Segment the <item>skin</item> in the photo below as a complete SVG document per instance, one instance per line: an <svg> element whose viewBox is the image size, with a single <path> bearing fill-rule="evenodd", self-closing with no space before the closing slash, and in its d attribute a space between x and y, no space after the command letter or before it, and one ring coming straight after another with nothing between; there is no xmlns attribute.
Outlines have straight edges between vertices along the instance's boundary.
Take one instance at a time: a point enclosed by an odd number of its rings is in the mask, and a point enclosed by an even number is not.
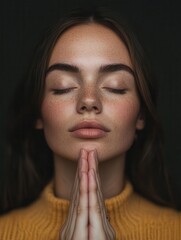
<svg viewBox="0 0 181 240"><path fill-rule="evenodd" d="M72 192L72 199L67 220L63 226L61 230L59 239L90 239L94 240L115 239L115 234L114 230L110 224L108 220L101 190L100 180L98 170L98 162L96 149L88 153L85 149L81 149L80 156L74 184Z"/></svg>
<svg viewBox="0 0 181 240"><path fill-rule="evenodd" d="M106 211L103 199L112 197L120 193L124 187L124 168L126 153L133 143L135 138L136 130L140 130L144 128L144 120L141 113L139 100L133 75L126 69L122 69L111 71L100 71L100 67L111 64L123 64L133 70L133 67L127 50L125 46L118 36L111 30L98 24L93 23L85 25L79 25L68 30L60 37L55 46L52 53L49 64L49 70L46 77L44 98L41 111L42 115L37 121L36 128L44 130L46 140L54 155L55 170L54 185L55 195L62 198L69 199L72 204L76 198L77 203L76 207L70 207L68 219L62 231L61 239L114 239L114 232L106 217ZM70 128L85 120L95 120L109 129L105 136L99 138L85 139L75 137L69 132ZM54 68L51 66L62 63L72 65L79 69L77 72L70 71ZM69 89L62 93L59 89ZM82 232L82 238L77 234ZM80 214L76 213L78 208ZM99 162L99 168L97 162Z"/></svg>

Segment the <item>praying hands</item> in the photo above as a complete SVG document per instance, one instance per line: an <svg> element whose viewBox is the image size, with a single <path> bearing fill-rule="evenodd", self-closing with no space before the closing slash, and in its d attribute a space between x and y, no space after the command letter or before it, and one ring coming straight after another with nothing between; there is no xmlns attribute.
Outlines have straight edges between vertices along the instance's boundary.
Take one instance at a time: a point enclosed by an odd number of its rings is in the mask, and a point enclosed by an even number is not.
<svg viewBox="0 0 181 240"><path fill-rule="evenodd" d="M82 148L78 162L78 166L76 174L75 180L72 191L72 197L71 201L67 220L63 226L60 233L60 240L88 240L86 239L95 240L115 240L115 232L110 223L106 211L104 201L101 190L101 186L98 168L98 163L97 154L96 150L88 152Z"/></svg>

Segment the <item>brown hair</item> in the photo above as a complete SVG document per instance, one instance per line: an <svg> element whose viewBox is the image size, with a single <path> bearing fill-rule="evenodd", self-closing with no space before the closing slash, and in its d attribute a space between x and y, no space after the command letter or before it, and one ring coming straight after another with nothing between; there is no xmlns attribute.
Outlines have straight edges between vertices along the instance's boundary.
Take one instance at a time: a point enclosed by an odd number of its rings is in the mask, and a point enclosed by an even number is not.
<svg viewBox="0 0 181 240"><path fill-rule="evenodd" d="M106 26L116 33L124 43L128 49L135 73L135 80L139 95L143 113L146 123L145 128L137 133L137 139L127 154L126 165L126 173L133 185L135 190L143 196L161 205L176 207L170 192L168 178L163 159L163 151L161 133L161 129L157 118L156 109L156 97L152 74L149 70L144 55L144 51L134 35L125 23L116 16L112 17L108 12L99 9L92 11L84 10L73 12L68 16L60 20L53 29L49 30L47 35L43 37L43 40L38 47L31 66L26 77L23 80L17 90L10 113L8 127L9 131L6 157L6 175L4 179L4 188L2 192L2 202L0 211L3 213L15 208L29 204L37 198L45 186L53 176L53 162L52 153L45 140L42 130L36 130L35 125L36 119L41 115L40 110L43 97L44 85L44 81L47 68L51 53L58 39L63 32L72 27L77 25L84 24L97 23Z"/></svg>

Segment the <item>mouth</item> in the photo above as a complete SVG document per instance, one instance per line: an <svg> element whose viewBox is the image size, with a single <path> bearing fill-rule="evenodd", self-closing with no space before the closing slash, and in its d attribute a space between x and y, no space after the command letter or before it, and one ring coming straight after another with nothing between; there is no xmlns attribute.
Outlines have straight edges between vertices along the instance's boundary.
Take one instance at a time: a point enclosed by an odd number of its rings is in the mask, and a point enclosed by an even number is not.
<svg viewBox="0 0 181 240"><path fill-rule="evenodd" d="M71 128L70 127L69 131L73 137L82 138L92 139L96 138L100 138L106 136L109 131L110 133L110 130L108 128L101 124L95 121L84 121L77 124Z"/></svg>

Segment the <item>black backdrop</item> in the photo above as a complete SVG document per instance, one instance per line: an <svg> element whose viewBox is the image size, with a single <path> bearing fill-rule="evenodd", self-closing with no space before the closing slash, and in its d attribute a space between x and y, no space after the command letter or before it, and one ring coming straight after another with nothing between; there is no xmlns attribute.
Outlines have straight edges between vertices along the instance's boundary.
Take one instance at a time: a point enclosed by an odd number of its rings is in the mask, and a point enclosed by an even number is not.
<svg viewBox="0 0 181 240"><path fill-rule="evenodd" d="M160 91L158 105L158 110L165 134L165 141L166 161L172 177L175 190L181 201L181 106L181 30L179 18L181 8L177 5L179 1L157 0L137 0L107 1L105 0L97 1L50 0L30 0L32 1L24 0L4 0L1 5L1 21L2 25L1 30L1 55L2 65L0 84L1 88L0 101L0 128L1 136L0 141L1 145L0 158L0 168L3 162L4 131L5 117L8 104L16 85L27 67L35 45L46 28L64 13L72 8L88 5L110 6L120 11L121 15L125 16L134 29L146 50L151 63L157 77Z"/></svg>

